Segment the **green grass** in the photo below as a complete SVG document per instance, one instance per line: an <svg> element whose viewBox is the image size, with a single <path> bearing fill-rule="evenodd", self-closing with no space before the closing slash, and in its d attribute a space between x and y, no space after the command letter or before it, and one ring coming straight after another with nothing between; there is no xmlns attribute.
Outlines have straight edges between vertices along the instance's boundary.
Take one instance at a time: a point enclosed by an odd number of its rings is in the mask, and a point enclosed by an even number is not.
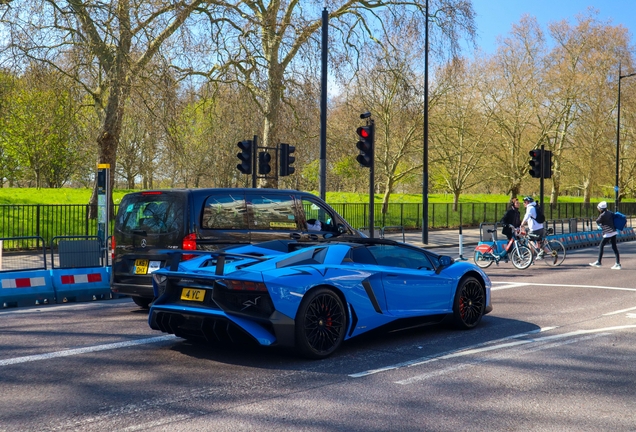
<svg viewBox="0 0 636 432"><path fill-rule="evenodd" d="M70 188L0 188L0 204L70 204L88 204L92 191L91 189L83 188L76 189ZM123 196L130 191L126 190L119 190L114 192L113 196L116 204L118 204Z"/></svg>
<svg viewBox="0 0 636 432"><path fill-rule="evenodd" d="M369 193L329 192L326 192L326 201L330 203L369 203ZM509 199L508 195L498 194L473 194L460 196L459 203L507 203ZM391 194L390 199L390 203L422 203L422 194ZM449 194L429 194L429 203L453 203L453 196ZM383 194L374 194L374 200L376 204L383 202ZM308 191L312 194L319 195L318 191Z"/></svg>
<svg viewBox="0 0 636 432"><path fill-rule="evenodd" d="M0 204L88 204L92 191L86 188L82 189L62 188L0 188ZM326 201L330 203L369 203L368 193L326 192ZM467 194L460 197L459 203L507 203L509 199L508 195L498 194ZM422 194L391 194L390 203L422 203ZM429 194L429 203L452 203L454 197L450 194ZM578 203L583 202L583 197L573 197L563 196L558 198L560 203ZM115 190L113 194L115 203L119 203L124 195L134 191L128 190ZM375 194L374 199L376 204L382 202L383 194ZM591 202L598 202L604 200L611 202L614 198L595 198ZM309 191L315 195L319 195L318 191ZM544 198L546 202L550 199L548 194ZM626 202L635 201L632 199L627 199Z"/></svg>

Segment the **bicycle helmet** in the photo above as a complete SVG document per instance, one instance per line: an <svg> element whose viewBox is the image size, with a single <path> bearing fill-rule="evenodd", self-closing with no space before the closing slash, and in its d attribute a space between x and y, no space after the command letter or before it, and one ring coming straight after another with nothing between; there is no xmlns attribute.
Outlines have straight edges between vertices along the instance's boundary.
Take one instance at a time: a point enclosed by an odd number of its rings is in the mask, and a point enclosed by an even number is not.
<svg viewBox="0 0 636 432"><path fill-rule="evenodd" d="M534 201L532 197L528 196L527 196L523 198L523 201L526 202L532 202Z"/></svg>

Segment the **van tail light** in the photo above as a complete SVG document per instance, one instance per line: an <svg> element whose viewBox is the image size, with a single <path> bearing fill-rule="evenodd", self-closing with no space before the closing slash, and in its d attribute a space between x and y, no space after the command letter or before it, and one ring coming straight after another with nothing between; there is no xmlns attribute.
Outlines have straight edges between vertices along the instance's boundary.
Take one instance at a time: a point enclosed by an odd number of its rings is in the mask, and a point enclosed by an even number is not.
<svg viewBox="0 0 636 432"><path fill-rule="evenodd" d="M114 263L115 257L115 253L116 243L114 235L112 236L111 237L111 263Z"/></svg>
<svg viewBox="0 0 636 432"><path fill-rule="evenodd" d="M195 250L197 249L196 238L196 234L194 233L190 233L183 238L182 245L182 249L185 250ZM181 257L183 261L191 259L195 257L197 255L189 254L185 254Z"/></svg>

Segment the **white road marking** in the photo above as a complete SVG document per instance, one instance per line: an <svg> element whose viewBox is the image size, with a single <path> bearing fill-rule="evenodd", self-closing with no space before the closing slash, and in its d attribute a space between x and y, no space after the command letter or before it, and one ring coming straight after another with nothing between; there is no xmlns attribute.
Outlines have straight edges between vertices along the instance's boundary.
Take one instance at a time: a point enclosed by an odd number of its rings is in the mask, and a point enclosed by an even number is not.
<svg viewBox="0 0 636 432"><path fill-rule="evenodd" d="M636 325L625 325L587 330L579 330L567 333L559 334L537 338L526 339L513 342L509 342L499 343L500 342L510 339L517 339L535 333L546 331L555 327L541 329L534 332L524 333L493 341L458 350L425 357L418 359L387 366L380 368L348 375L352 378L358 378L378 373L401 368L416 366L436 361L462 357L495 350L510 348L531 343L538 343L596 333L602 333L634 328L636 328ZM497 345L490 345L497 342Z"/></svg>
<svg viewBox="0 0 636 432"><path fill-rule="evenodd" d="M498 281L496 282L492 281L493 285L498 284L506 284L501 288L497 287L493 287L492 290L504 289L509 288L525 286L553 287L565 287L580 288L603 289L614 290L627 291L631 291L636 292L636 288L624 288L608 286L582 285L555 284L535 283L502 282Z"/></svg>
<svg viewBox="0 0 636 432"><path fill-rule="evenodd" d="M463 369L476 366L479 364L491 361L496 361L497 357L493 358L486 358L476 359L469 363L464 363L440 369L427 373L419 375L395 382L396 384L407 385L426 380L438 376L444 375L450 372L454 372ZM600 337L609 335L612 333L598 333L600 334L591 335L567 340L555 343L546 344L523 352L525 354L558 347L559 346L566 345Z"/></svg>
<svg viewBox="0 0 636 432"><path fill-rule="evenodd" d="M494 285L491 289L491 291L503 290L504 289L515 288L532 285L533 284L527 283L517 283L509 282L511 283L505 282L493 282L493 284L497 283L498 284L502 284L502 285L495 287Z"/></svg>
<svg viewBox="0 0 636 432"><path fill-rule="evenodd" d="M475 349L508 340L528 336L528 335L550 330L556 327L548 327L524 333L513 335L503 338L478 344L456 351L441 353L434 356L429 356L405 362L376 369L350 374L349 377L354 378L358 378L386 371L425 363L432 359L442 356L448 355L465 350Z"/></svg>
<svg viewBox="0 0 636 432"><path fill-rule="evenodd" d="M632 307L630 308L624 309L608 313L601 315L604 316L608 316L612 315L619 314L633 310L635 310L636 308L636 307ZM629 313L628 316L630 315Z"/></svg>
<svg viewBox="0 0 636 432"><path fill-rule="evenodd" d="M69 356L101 351L123 348L140 345L166 341L174 339L175 335L165 335L163 336L141 339L115 343L106 344L82 348L66 350L42 354L0 360L0 366L4 366L49 359Z"/></svg>

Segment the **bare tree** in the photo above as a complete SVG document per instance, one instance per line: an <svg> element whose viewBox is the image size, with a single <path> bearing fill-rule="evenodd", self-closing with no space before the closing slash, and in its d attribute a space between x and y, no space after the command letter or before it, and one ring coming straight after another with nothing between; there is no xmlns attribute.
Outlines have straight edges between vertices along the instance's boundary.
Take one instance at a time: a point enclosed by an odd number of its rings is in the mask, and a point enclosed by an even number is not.
<svg viewBox="0 0 636 432"><path fill-rule="evenodd" d="M489 118L484 115L480 108L480 98L475 77L470 70L470 66L465 60L455 59L438 73L438 99L431 114L431 134L432 138L431 153L434 161L434 176L443 189L450 191L453 195L454 210L457 210L460 194L480 183L483 178L481 173L487 173L492 152L489 151L493 139Z"/></svg>
<svg viewBox="0 0 636 432"><path fill-rule="evenodd" d="M620 60L628 50L627 35L626 29L609 25L592 20L581 23L580 35L587 49L582 54L581 72L579 76L582 91L576 103L579 114L577 125L572 132L572 148L568 155L568 160L571 164L570 173L574 185L583 192L584 202L588 203L594 194L606 189L610 196L615 181L613 176L616 157L615 149L616 127L616 86L609 84L608 79L618 76L618 66Z"/></svg>
<svg viewBox="0 0 636 432"><path fill-rule="evenodd" d="M183 1L130 1L104 2L73 0L64 1L48 0L26 0L10 7L1 20L10 33L10 42L3 52L6 58L9 54L17 62L24 59L46 63L56 68L79 82L91 97L101 123L101 129L97 137L98 163L109 163L112 170L116 168L117 152L125 106L131 87L157 54L165 42L177 32L192 12L205 3L201 0ZM96 188L90 201L96 204Z"/></svg>
<svg viewBox="0 0 636 432"><path fill-rule="evenodd" d="M542 56L545 50L542 32L535 18L524 16L519 24L513 25L511 34L503 40L495 56L481 67L480 73L482 105L487 117L491 120L496 134L493 140L492 168L496 174L491 177L495 181L496 177L503 178L507 182L505 186L507 193L514 197L520 193L522 182L528 171L528 153L541 139L542 135L536 119L538 115L536 101L541 100L541 74Z"/></svg>
<svg viewBox="0 0 636 432"><path fill-rule="evenodd" d="M289 102L288 93L298 85L296 76L306 63L302 60L310 56L319 57L319 42L314 39L321 27L321 10L324 6L329 12L330 24L334 35L330 51L335 63L348 70L356 70L359 51L365 40L381 41L387 29L377 13L382 10L390 10L391 14L410 22L415 20L422 24L427 12L438 29L435 33L439 40L444 40L456 49L459 36L464 32L470 35L474 34L473 13L471 2L463 0L431 0L431 11L426 11L423 3L418 0L330 0L285 1L262 2L253 0L236 3L214 2L216 7L210 9L210 13L223 14L223 19L216 21L211 30L217 60L206 76L227 82L235 82L246 87L263 118L262 136L262 146L273 147L291 137L281 129L282 105ZM421 25L412 27L422 42ZM337 37L341 43L333 43Z"/></svg>

